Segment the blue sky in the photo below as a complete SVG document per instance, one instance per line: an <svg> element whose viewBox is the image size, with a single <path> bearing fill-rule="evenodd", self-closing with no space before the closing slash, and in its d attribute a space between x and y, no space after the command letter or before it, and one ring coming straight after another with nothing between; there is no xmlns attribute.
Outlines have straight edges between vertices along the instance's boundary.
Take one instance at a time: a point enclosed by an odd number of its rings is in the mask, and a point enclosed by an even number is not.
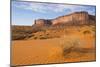
<svg viewBox="0 0 100 67"><path fill-rule="evenodd" d="M95 6L91 6L87 5L88 6L84 5L75 5L61 4L48 3L44 3L32 2L28 2L16 1L12 1L12 24L15 25L30 25L34 24L34 20L37 19L52 19L57 17L60 16L73 13L74 12L86 11L87 12L92 15L95 15Z"/></svg>

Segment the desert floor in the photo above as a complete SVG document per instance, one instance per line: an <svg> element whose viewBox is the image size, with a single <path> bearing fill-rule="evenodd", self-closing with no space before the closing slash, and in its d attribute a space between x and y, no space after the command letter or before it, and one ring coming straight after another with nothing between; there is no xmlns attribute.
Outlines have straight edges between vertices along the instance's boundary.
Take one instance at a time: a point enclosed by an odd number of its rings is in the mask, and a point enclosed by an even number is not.
<svg viewBox="0 0 100 67"><path fill-rule="evenodd" d="M80 31L74 28L73 29L71 28L69 32L71 33L63 35L59 38L43 39L38 39L34 40L36 39L22 40L16 40L12 41L11 50L11 65L15 66L18 65L26 65L43 64L54 63L73 62L90 61L95 61L96 59L95 52L96 54L95 49L95 33L92 29L88 27L87 28L82 27L80 30ZM89 32L86 31L86 30L91 31ZM85 30L86 32L84 32Z"/></svg>

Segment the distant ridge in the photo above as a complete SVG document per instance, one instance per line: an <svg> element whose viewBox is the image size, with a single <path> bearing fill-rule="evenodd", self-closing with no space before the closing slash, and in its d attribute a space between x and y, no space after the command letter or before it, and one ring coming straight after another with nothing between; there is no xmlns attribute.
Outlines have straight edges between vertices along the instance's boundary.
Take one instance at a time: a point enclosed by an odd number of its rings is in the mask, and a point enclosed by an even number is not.
<svg viewBox="0 0 100 67"><path fill-rule="evenodd" d="M95 24L95 16L91 15L88 14L88 12L82 11L80 12L75 12L68 15L60 16L56 18L52 19L39 19L35 20L35 24L32 26L36 25L37 26L44 26L49 25L47 26L54 25L60 25L64 24L69 25L82 25Z"/></svg>

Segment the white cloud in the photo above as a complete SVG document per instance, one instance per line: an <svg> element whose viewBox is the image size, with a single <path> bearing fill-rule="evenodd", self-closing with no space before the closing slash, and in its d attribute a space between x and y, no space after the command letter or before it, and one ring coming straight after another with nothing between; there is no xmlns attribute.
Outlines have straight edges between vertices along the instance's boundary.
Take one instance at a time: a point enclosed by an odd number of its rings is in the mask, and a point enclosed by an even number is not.
<svg viewBox="0 0 100 67"><path fill-rule="evenodd" d="M42 13L55 12L57 13L66 11L66 13L68 9L69 12L82 11L87 11L91 13L94 13L92 12L96 9L92 9L94 10L92 11L87 8L90 6L86 7L88 6L74 5L69 5L65 4L67 5L63 4L57 4L45 3L41 3L27 2L15 2L12 4L16 7L23 9L32 10L32 11Z"/></svg>

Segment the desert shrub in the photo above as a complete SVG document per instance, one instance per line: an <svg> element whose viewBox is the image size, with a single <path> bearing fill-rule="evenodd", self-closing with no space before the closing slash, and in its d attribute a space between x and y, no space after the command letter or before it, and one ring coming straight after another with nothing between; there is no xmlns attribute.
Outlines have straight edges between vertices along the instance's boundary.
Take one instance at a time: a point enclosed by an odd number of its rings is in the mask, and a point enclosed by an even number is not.
<svg viewBox="0 0 100 67"><path fill-rule="evenodd" d="M30 38L35 36L31 34L27 34L25 38L24 37L25 40Z"/></svg>
<svg viewBox="0 0 100 67"><path fill-rule="evenodd" d="M42 35L43 34L38 35L41 37Z"/></svg>
<svg viewBox="0 0 100 67"><path fill-rule="evenodd" d="M34 37L34 39L37 39L39 37Z"/></svg>
<svg viewBox="0 0 100 67"><path fill-rule="evenodd" d="M12 34L12 40L25 40L33 36L34 35L28 34Z"/></svg>
<svg viewBox="0 0 100 67"><path fill-rule="evenodd" d="M46 33L46 35L49 35L49 33Z"/></svg>
<svg viewBox="0 0 100 67"><path fill-rule="evenodd" d="M82 32L85 34L88 34L92 32L88 30L86 30Z"/></svg>
<svg viewBox="0 0 100 67"><path fill-rule="evenodd" d="M26 36L24 35L15 34L13 35L12 36L12 40L21 40L25 39Z"/></svg>
<svg viewBox="0 0 100 67"><path fill-rule="evenodd" d="M46 36L42 36L38 39L48 39L48 37Z"/></svg>
<svg viewBox="0 0 100 67"><path fill-rule="evenodd" d="M22 34L16 33L18 34L12 34L12 40L22 40L27 39L33 36L30 34Z"/></svg>
<svg viewBox="0 0 100 67"><path fill-rule="evenodd" d="M12 26L12 40L21 40L26 39L32 36L32 27L30 26Z"/></svg>

